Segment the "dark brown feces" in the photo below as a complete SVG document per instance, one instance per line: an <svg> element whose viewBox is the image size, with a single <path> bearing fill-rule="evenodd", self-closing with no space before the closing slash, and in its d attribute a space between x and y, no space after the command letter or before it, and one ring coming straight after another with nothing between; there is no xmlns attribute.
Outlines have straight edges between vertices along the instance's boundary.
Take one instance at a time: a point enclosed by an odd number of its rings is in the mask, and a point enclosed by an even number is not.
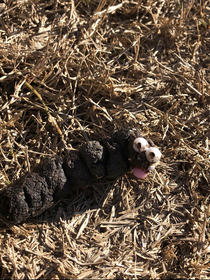
<svg viewBox="0 0 210 280"><path fill-rule="evenodd" d="M115 179L125 174L133 168L135 176L139 178L145 178L147 173L155 168L160 159L161 153L154 145L151 140L142 137L137 129L122 130L114 132L112 136L107 138L102 141L91 141L84 143L76 150L72 150L68 152L63 159L57 156L49 159L45 159L41 165L37 166L34 172L29 173L22 177L4 190L1 195L0 207L1 215L5 218L16 224L24 221L30 217L39 215L44 211L48 209L63 196L69 194L73 188L83 188L96 182L111 179Z"/></svg>

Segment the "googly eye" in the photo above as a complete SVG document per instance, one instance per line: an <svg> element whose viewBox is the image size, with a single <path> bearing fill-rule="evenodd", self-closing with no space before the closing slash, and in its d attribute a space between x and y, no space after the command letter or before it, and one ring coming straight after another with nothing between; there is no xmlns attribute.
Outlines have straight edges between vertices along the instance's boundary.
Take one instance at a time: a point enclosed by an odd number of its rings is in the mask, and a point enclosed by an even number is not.
<svg viewBox="0 0 210 280"><path fill-rule="evenodd" d="M147 149L146 152L146 157L149 162L154 163L158 162L159 161L161 157L161 153L159 149L156 147L151 147Z"/></svg>
<svg viewBox="0 0 210 280"><path fill-rule="evenodd" d="M148 150L149 144L145 138L139 137L135 139L133 143L133 149L137 152L141 152L146 150L147 148Z"/></svg>

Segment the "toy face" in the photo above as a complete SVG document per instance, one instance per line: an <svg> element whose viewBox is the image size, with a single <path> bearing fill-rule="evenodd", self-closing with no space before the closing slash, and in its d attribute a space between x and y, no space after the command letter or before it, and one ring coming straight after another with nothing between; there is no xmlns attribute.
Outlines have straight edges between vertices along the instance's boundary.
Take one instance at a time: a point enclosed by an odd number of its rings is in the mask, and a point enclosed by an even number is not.
<svg viewBox="0 0 210 280"><path fill-rule="evenodd" d="M129 155L129 160L130 164L133 169L133 173L137 178L141 178L142 179L146 178L148 172L153 171L159 163L159 162L161 158L161 154L160 150L156 147L154 145L150 140L143 137L139 137L135 138L132 145L133 151L130 150L131 155Z"/></svg>

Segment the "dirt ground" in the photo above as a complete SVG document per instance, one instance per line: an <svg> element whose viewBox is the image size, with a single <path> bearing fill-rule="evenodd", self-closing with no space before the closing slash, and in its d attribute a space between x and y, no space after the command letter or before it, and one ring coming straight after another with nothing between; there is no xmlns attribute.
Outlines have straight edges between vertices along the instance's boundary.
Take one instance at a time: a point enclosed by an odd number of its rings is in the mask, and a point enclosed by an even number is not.
<svg viewBox="0 0 210 280"><path fill-rule="evenodd" d="M32 218L19 225L12 225L4 219L0 219L0 279L131 279L135 278L148 279L204 279L210 277L210 185L210 87L210 1L200 0L128 0L68 0L2 0L0 4L0 185L2 189L30 170L44 158L55 154L64 155L66 151L87 140L100 140L116 129L127 127L137 127L161 149L163 155L160 166L144 180L138 180L130 173L112 182L102 182L74 192L37 218Z"/></svg>

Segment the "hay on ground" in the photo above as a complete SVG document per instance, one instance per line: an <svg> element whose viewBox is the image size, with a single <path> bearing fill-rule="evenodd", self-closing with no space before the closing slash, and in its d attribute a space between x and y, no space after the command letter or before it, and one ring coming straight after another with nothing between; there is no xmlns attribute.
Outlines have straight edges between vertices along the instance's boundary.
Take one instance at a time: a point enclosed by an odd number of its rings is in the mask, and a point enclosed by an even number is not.
<svg viewBox="0 0 210 280"><path fill-rule="evenodd" d="M74 0L68 1L24 0L10 1L4 0L0 5L0 182L1 189L30 170L45 157L57 154L62 155L68 150L87 140L100 140L114 130L126 127L137 127L161 149L163 156L161 163L155 172L150 174L145 181L136 180L131 173L111 183L96 184L84 190L79 190L37 218L32 218L20 225L12 226L2 218L0 228L0 279L60 279L64 278L115 279L139 278L143 279L196 278L210 278L210 236L209 222L210 214L209 200L210 162L210 93L209 89L210 75L210 14L209 1L144 0L132 1L108 0Z"/></svg>

